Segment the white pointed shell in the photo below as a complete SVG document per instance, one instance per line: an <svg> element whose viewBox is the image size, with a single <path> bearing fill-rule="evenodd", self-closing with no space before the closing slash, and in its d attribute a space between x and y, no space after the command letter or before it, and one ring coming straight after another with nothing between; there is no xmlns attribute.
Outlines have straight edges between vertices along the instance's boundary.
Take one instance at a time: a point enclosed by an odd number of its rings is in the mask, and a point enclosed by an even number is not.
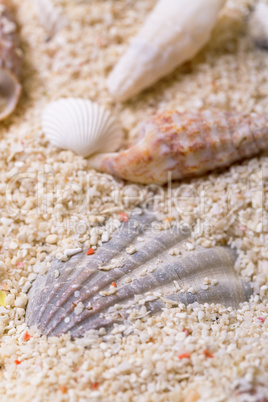
<svg viewBox="0 0 268 402"><path fill-rule="evenodd" d="M123 137L123 133L120 126L110 112L103 107L89 100L70 98L66 98L50 103L45 109L42 116L42 125L43 131L51 143L56 147L71 150L82 156L86 157L98 152L112 152L119 148Z"/></svg>
<svg viewBox="0 0 268 402"><path fill-rule="evenodd" d="M108 78L108 88L111 94L117 99L122 101L126 100L154 83L160 78L172 72L177 66L193 57L205 44L209 39L212 30L217 20L218 14L226 0L159 0L156 6L147 19L139 32Z"/></svg>
<svg viewBox="0 0 268 402"><path fill-rule="evenodd" d="M268 5L260 2L256 6L254 10L251 14L249 18L248 25L249 34L253 40L256 44L257 45L261 47L268 48Z"/></svg>

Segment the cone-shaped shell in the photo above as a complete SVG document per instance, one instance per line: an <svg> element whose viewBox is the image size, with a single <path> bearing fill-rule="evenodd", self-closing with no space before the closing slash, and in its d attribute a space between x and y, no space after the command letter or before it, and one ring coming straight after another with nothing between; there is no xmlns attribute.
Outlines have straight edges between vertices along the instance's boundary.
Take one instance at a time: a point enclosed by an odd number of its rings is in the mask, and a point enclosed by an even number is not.
<svg viewBox="0 0 268 402"><path fill-rule="evenodd" d="M88 330L111 326L131 318L134 309L139 310L142 305L146 306L148 313L155 314L168 304L173 305L180 303L218 303L235 308L242 302L248 300L252 292L248 284L241 282L234 270L235 253L227 248L218 247L206 250L198 245L195 249L187 240L189 233L185 228L175 227L165 231L159 231L154 215L149 213L134 216L117 230L110 241L98 249L94 255L78 254L65 263L56 260L46 276L39 276L30 291L27 312L27 322L29 326L38 326L42 334L57 336L68 332L74 337L83 336Z"/></svg>
<svg viewBox="0 0 268 402"><path fill-rule="evenodd" d="M172 72L177 66L190 59L203 47L210 38L211 32L216 23L219 12L226 0L159 0L156 6L147 19L139 32L108 78L108 88L111 94L118 100L123 101L133 96L154 83L159 79Z"/></svg>
<svg viewBox="0 0 268 402"><path fill-rule="evenodd" d="M50 103L45 109L42 116L42 127L45 134L51 143L55 146L64 149L68 149L73 151L82 156L86 157L97 152L111 152L119 148L123 137L123 133L120 126L110 112L103 107L89 100L70 98L66 98Z"/></svg>
<svg viewBox="0 0 268 402"><path fill-rule="evenodd" d="M142 183L165 183L170 178L177 180L200 175L217 168L226 167L244 158L251 157L268 148L268 117L256 114L245 115L247 114L216 111L188 112L182 113L171 111L156 115L143 125L142 132L143 138L135 145L124 151L118 153L97 155L89 160L90 166L101 171L112 174L122 179Z"/></svg>
<svg viewBox="0 0 268 402"><path fill-rule="evenodd" d="M19 82L19 78L22 61L22 54L18 46L18 40L15 22L10 11L6 6L6 2L4 0L0 0L0 120L2 120L9 116L14 110L17 104L21 91L21 86Z"/></svg>

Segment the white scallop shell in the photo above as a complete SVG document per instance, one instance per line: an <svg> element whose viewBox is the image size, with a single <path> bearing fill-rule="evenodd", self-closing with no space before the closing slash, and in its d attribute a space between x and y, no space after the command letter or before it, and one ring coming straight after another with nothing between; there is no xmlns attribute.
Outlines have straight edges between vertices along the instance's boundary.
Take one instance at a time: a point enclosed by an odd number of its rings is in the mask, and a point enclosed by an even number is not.
<svg viewBox="0 0 268 402"><path fill-rule="evenodd" d="M118 149L121 143L123 137L123 133L118 123L108 110L89 100L70 98L66 98L50 103L45 109L42 116L42 125L43 131L51 143L56 147L71 150L82 156L86 157L98 152L112 152Z"/></svg>

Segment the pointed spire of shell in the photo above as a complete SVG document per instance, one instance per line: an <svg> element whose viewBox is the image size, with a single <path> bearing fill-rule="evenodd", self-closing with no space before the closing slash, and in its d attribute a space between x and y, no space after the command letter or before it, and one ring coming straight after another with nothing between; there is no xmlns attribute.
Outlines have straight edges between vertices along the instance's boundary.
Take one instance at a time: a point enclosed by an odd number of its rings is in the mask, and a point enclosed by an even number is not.
<svg viewBox="0 0 268 402"><path fill-rule="evenodd" d="M110 92L117 100L123 101L128 99L137 94L144 89L150 86L162 77L170 73L179 65L195 56L200 49L207 43L217 20L219 12L226 0L159 0L138 33L109 76L107 84Z"/></svg>

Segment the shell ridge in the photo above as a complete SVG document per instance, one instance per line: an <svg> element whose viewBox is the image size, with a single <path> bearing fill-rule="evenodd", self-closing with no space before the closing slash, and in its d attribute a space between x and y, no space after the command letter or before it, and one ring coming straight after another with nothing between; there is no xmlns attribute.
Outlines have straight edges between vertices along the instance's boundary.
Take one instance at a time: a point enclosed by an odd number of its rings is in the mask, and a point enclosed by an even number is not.
<svg viewBox="0 0 268 402"><path fill-rule="evenodd" d="M134 256L128 256L124 263L123 267L115 270L109 271L112 273L105 274L99 271L95 272L93 277L86 278L84 282L80 286L85 287L90 280L91 283L92 291L83 295L83 292L81 292L76 302L85 302L90 300L98 292L105 288L114 280L118 280L122 275L127 274L133 273L137 269L138 269L145 264L150 260L152 252L154 252L154 257L160 256L167 251L168 248L170 248L170 241L172 241L172 245L178 244L178 240L181 241L185 240L186 237L182 237L180 232L176 237L172 239L169 235L169 241L164 244L161 241L163 235L159 235L159 242L157 237L154 240L155 243L153 251L152 250L152 244L147 244L140 249ZM67 303L66 308L67 313L71 311L71 299L69 302L69 309ZM55 305L51 313L57 313ZM45 327L48 324L48 320L44 322ZM59 319L63 319L65 317L59 317ZM170 233L174 233L174 231L170 231ZM104 281L101 280L104 278ZM66 296L65 299L66 302Z"/></svg>
<svg viewBox="0 0 268 402"><path fill-rule="evenodd" d="M71 259L67 263L66 262L67 266L62 266L62 270L58 269L60 265L60 261L56 260L46 276L44 276L45 280L45 286L48 286L44 290L39 296L40 307L36 306L37 311L35 315L35 321L36 321L40 320L44 313L46 308L46 304L48 300L53 300L53 296L58 292L58 288L54 287L50 294L51 287L49 286L49 282L52 282L54 278L54 273L56 270L60 270L62 276L60 277L64 279L64 274L68 272L67 270L70 265L72 266L80 256L76 255L78 256L74 256L72 262L70 263Z"/></svg>
<svg viewBox="0 0 268 402"><path fill-rule="evenodd" d="M120 240L122 237L122 230L124 238L126 243L135 237L140 235L143 228L141 227L136 228L134 231L129 230L129 226L131 226L133 222L138 221L135 215L130 220L128 225L128 221L122 225L121 229L118 230L114 237L115 239L118 233ZM96 253L95 258L90 260L89 264L95 264L96 272L97 272L99 254L103 254L103 249L99 248ZM40 308L36 320L40 320L45 311L45 299L42 300L43 305L41 309ZM106 262L111 258L115 257L123 248L125 244L122 244L121 250L117 250L114 254L106 257ZM144 219L145 222L151 222L156 218L152 215L148 214ZM83 278L83 266L79 272L77 272L77 276L72 280L74 284L81 274ZM50 297L51 298L58 293L59 289L55 288L53 293L52 291ZM130 238L125 235L124 231L128 231ZM108 242L104 249L108 249L110 241ZM67 262L72 265L72 258ZM68 285L69 284L64 284L63 291ZM114 252L114 244L110 244L113 250ZM73 257L73 259L77 258L77 259L81 256L77 256ZM53 311L57 307L54 303ZM53 276L51 271L50 277L48 280ZM49 295L46 296L49 297ZM50 299L53 300L55 299Z"/></svg>

